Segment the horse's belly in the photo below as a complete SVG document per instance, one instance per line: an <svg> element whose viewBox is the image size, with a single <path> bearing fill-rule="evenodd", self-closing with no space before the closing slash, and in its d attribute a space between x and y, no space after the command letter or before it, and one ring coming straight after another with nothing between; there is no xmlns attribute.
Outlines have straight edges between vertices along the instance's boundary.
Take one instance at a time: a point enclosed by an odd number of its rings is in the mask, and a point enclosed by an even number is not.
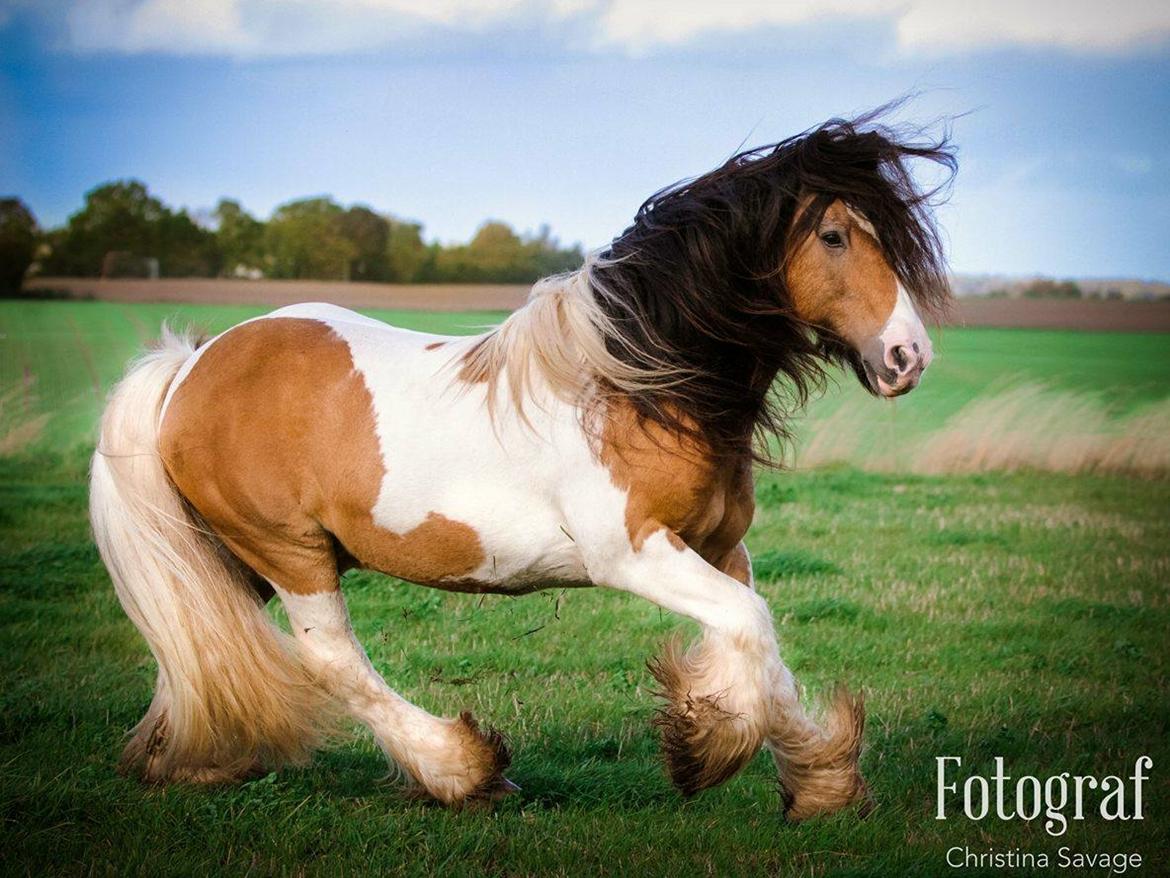
<svg viewBox="0 0 1170 878"><path fill-rule="evenodd" d="M385 496L380 499L395 505L400 515L409 507L435 506L444 511L428 510L419 523L407 528L379 527L355 557L359 564L413 582L454 591L481 593L521 594L555 586L567 587L590 585L588 574L573 540L556 513L537 498L499 490L494 485L484 491L495 496L490 505L501 507L498 515L482 515L482 510L454 502L421 503L419 498ZM337 536L345 543L347 534Z"/></svg>
<svg viewBox="0 0 1170 878"><path fill-rule="evenodd" d="M494 422L488 412L483 385L463 384L450 364L464 343L457 339L429 348L406 339L390 357L380 333L355 324L336 324L333 329L347 341L355 368L370 392L382 474L369 516L364 552L351 550L359 563L411 581L455 590L524 593L548 586L586 584L589 579L555 497L566 466L562 456L566 443L578 452L586 441L572 415L532 406L533 425L520 424L506 409ZM336 534L346 544L346 534Z"/></svg>

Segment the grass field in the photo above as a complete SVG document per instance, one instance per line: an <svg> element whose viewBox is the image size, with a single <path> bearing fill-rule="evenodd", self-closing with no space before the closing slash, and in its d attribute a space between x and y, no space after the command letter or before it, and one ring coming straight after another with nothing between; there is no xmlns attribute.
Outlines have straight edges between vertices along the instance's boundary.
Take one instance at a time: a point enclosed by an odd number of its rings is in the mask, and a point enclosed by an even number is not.
<svg viewBox="0 0 1170 878"><path fill-rule="evenodd" d="M437 713L469 709L508 733L517 756L510 775L524 790L492 809L453 813L403 796L368 734L338 743L310 765L227 790L146 789L113 773L123 733L145 710L155 673L145 646L122 614L89 538L85 510L86 451L99 400L128 357L164 315L179 313L214 330L256 313L250 309L44 302L0 304L2 415L6 433L24 429L0 460L0 801L4 871L17 874L627 874L940 875L947 848L1142 852L1152 875L1170 845L1166 630L1170 627L1170 491L1164 479L1025 471L932 476L840 466L760 476L757 519L748 538L788 662L813 696L839 680L866 688L870 718L863 766L880 806L865 822L848 813L791 827L782 821L771 760L762 755L727 785L685 802L671 788L659 765L645 661L681 622L634 598L598 590L544 593L521 599L451 595L356 572L345 585L359 636L390 685ZM1151 412L1165 401L1170 359L1168 336L950 329L937 339L940 356L920 391L876 412L865 426L874 445L941 431L974 402L1021 386L1092 401L1113 424ZM953 754L986 776L994 756L1004 756L1011 774L1123 774L1142 753L1155 759L1143 822L1106 822L1093 815L1052 839L1039 822L934 820L934 757ZM840 429L842 412L869 406L849 380L812 408L812 421ZM484 323L490 314L392 315L405 325L444 330Z"/></svg>

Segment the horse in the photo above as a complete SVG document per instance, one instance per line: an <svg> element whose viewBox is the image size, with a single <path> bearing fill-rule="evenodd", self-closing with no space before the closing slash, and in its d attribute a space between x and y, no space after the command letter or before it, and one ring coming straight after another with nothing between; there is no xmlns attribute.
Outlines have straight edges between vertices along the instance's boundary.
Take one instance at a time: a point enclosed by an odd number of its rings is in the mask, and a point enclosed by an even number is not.
<svg viewBox="0 0 1170 878"><path fill-rule="evenodd" d="M769 607L756 590L745 536L754 515L753 466L773 462L794 414L835 366L850 367L867 391L888 398L912 391L931 362L933 349L921 317L946 307L950 296L932 199L910 174L915 159L956 167L947 137L932 140L862 117L832 120L775 144L739 152L710 173L666 187L642 204L628 228L574 272L539 281L525 305L481 336L449 337L407 331L329 304L297 304L239 324L208 341L164 329L160 344L130 366L105 408L91 470L90 505L94 537L122 605L159 665L153 698L125 747L120 767L147 782L226 783L307 760L344 716L363 723L415 791L452 807L513 792L508 741L468 713L441 718L408 701L383 681L354 635L340 583L348 568L370 569L424 586L461 592L519 595L550 587L598 586L628 592L700 624L693 646L672 639L649 665L661 703L655 717L669 778L685 796L725 782L765 746L774 756L786 817L798 820L872 801L859 767L865 713L861 695L839 687L815 710L782 660ZM271 620L264 607L275 594L286 609L291 635Z"/></svg>

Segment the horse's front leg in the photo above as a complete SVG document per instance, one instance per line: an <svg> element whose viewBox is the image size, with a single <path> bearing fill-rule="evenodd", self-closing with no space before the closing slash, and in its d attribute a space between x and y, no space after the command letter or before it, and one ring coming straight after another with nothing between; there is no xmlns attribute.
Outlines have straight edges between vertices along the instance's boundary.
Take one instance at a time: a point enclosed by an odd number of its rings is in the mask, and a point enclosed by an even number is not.
<svg viewBox="0 0 1170 878"><path fill-rule="evenodd" d="M849 708L847 718L835 707L824 730L804 713L794 678L780 659L770 612L764 599L743 584L750 581L750 565L745 552L722 565L728 573L711 566L670 530L650 521L631 543L631 550L607 571L604 584L640 595L666 609L691 618L702 626L702 639L688 648L673 640L650 666L666 702L658 715L669 776L687 796L726 780L751 759L765 741L776 756L788 815L796 819L841 808L858 798L865 790L856 769L860 738L860 717L847 697L839 703Z"/></svg>
<svg viewBox="0 0 1170 878"><path fill-rule="evenodd" d="M859 772L858 764L864 728L864 705L860 695L852 695L843 687L837 687L827 707L824 728L820 728L806 713L798 697L774 702L765 742L772 754L778 769L786 816L793 821L837 810L857 800L863 800L862 817L872 809L873 801ZM718 563L719 569L749 589L756 589L750 554L742 541Z"/></svg>

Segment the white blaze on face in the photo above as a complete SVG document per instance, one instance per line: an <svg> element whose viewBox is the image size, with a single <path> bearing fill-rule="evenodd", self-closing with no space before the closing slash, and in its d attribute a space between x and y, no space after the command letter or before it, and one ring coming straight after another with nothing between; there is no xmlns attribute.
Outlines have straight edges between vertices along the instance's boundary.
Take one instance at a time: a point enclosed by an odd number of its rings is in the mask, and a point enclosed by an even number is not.
<svg viewBox="0 0 1170 878"><path fill-rule="evenodd" d="M922 368L928 366L933 354L930 340L924 325L908 293L899 282L895 306L889 318L879 334L888 357L891 349L898 345L903 345L920 354L923 360Z"/></svg>
<svg viewBox="0 0 1170 878"><path fill-rule="evenodd" d="M846 205L846 210L848 214L862 231L868 234L880 243L876 230L870 221L863 215L850 206Z"/></svg>
<svg viewBox="0 0 1170 878"><path fill-rule="evenodd" d="M894 308L876 338L862 352L867 368L880 393L885 396L895 396L913 389L917 384L922 372L928 367L933 357L933 351L929 337L910 296L899 281ZM845 207L858 229L880 242L874 227L866 217L851 207Z"/></svg>
<svg viewBox="0 0 1170 878"><path fill-rule="evenodd" d="M882 369L875 369L879 390L885 395L895 395L913 388L917 383L921 373L932 363L933 349L925 327L908 293L899 282L895 305L888 319L878 334Z"/></svg>

